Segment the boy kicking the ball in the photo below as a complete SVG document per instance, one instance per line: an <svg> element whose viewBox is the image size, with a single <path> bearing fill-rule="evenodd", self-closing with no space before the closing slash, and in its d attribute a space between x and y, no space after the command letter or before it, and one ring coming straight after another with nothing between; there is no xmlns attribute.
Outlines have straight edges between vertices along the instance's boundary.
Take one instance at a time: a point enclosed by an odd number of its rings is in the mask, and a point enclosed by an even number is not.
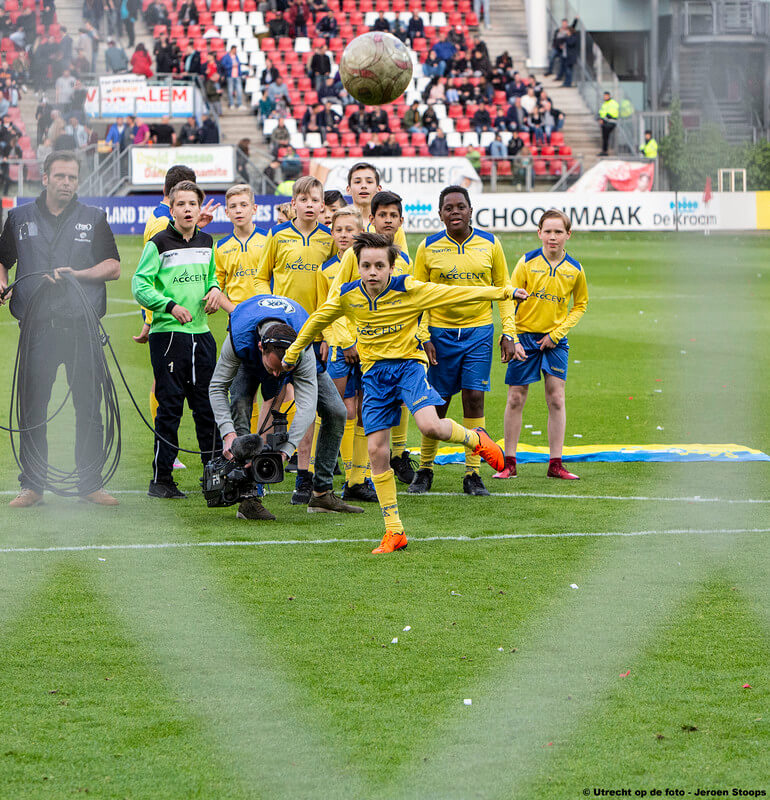
<svg viewBox="0 0 770 800"><path fill-rule="evenodd" d="M514 284L524 287L529 294L528 299L519 304L515 319L519 340L525 351L525 360L510 360L507 368L506 383L509 387L504 419L505 465L494 478L516 478L516 452L529 384L540 381L540 372L544 374L546 402L548 409L548 438L550 455L548 477L577 481L578 477L562 466L562 453L566 427L565 392L569 350L567 335L587 310L588 296L585 274L580 263L565 252L565 245L571 234L571 224L568 216L555 208L543 213L538 224L538 235L543 246L522 256L513 271L512 280ZM569 310L570 296L573 302Z"/></svg>
<svg viewBox="0 0 770 800"><path fill-rule="evenodd" d="M375 554L390 553L407 547L407 540L398 510L394 473L390 465L389 430L399 421L401 405L406 404L422 433L436 439L468 446L498 471L504 467L503 451L482 428L468 429L448 418L439 419L435 407L444 401L427 381L427 359L416 337L419 317L427 309L468 300L526 299L527 292L510 287L456 287L418 282L408 275L394 277L394 267L398 251L389 236L363 232L355 238L353 247L358 261L360 278L343 285L340 295L331 297L305 323L297 339L284 355L284 367L291 369L302 351L322 329L343 315L355 323L363 375L364 397L362 414L374 484L385 521L385 534Z"/></svg>

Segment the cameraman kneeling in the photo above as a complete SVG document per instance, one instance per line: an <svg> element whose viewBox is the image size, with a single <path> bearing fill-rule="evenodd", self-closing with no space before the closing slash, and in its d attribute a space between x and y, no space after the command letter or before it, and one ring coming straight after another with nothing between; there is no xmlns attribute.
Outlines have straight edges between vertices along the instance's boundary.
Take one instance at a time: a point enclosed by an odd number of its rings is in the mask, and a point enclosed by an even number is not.
<svg viewBox="0 0 770 800"><path fill-rule="evenodd" d="M227 392L242 364L243 373L237 384L239 397L233 397L233 406L253 397L258 387L262 386L262 397L267 401L272 399L277 407L282 386L290 380L294 385L296 412L286 440L279 448L284 461L289 459L318 413L321 423L316 452L313 494L308 505L308 512L332 512L363 513L362 508L346 504L332 492L333 475L346 418L345 406L327 372L319 372L312 346L303 351L296 368L289 376L281 377L281 364L285 351L296 338L297 332L308 318L308 314L295 300L275 295L258 295L239 304L230 316L229 336L224 341L209 387L210 402L223 442L224 456L232 458L231 448L235 437L249 434L248 423L252 413L238 413L234 423ZM244 499L239 506L237 517L249 519L276 519L263 507L260 499L254 495Z"/></svg>

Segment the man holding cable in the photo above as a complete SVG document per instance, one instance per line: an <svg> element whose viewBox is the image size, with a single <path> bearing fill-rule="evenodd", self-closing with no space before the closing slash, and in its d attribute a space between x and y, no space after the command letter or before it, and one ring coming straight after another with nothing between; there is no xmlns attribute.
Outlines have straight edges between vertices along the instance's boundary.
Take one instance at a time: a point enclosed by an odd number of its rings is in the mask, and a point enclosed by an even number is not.
<svg viewBox="0 0 770 800"><path fill-rule="evenodd" d="M0 237L0 293L8 287L9 270L16 264L16 284L11 293L10 308L28 345L22 355L19 381L21 490L10 506L17 509L40 505L49 477L46 425L48 405L59 365L64 364L76 414L76 440L75 457L80 498L99 505L118 505L118 501L102 488L101 464L103 429L100 410L101 396L86 321L67 281L76 281L100 318L106 313L106 282L120 278L120 258L103 210L81 204L76 198L80 165L75 152L55 151L46 158L43 169L43 192L35 201L11 210ZM31 306L33 298L47 305L42 309ZM44 275L28 277L41 271Z"/></svg>

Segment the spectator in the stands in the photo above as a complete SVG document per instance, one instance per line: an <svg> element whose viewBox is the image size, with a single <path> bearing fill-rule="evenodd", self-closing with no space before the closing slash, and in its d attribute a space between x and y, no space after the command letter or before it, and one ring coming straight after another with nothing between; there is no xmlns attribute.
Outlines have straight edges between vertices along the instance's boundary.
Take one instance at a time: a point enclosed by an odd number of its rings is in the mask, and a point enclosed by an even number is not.
<svg viewBox="0 0 770 800"><path fill-rule="evenodd" d="M222 107L221 102L224 91L223 86L223 80L213 53L209 53L207 67L204 89L208 103L214 110L216 114L221 115L222 111ZM213 60L214 69L209 69Z"/></svg>
<svg viewBox="0 0 770 800"><path fill-rule="evenodd" d="M9 160L19 159L23 159L23 152L19 145L17 136L12 136L7 140L0 140L0 174L2 181L2 194L8 195L11 181Z"/></svg>
<svg viewBox="0 0 770 800"><path fill-rule="evenodd" d="M366 114L365 119L366 129L374 133L390 132L390 127L389 118L387 113L383 107L371 107Z"/></svg>
<svg viewBox="0 0 770 800"><path fill-rule="evenodd" d="M71 69L74 75L81 76L87 75L91 70L91 64L90 59L87 58L84 50L81 47L77 52L75 59L71 63Z"/></svg>
<svg viewBox="0 0 770 800"><path fill-rule="evenodd" d="M223 56L220 62L220 66L227 80L228 107L239 106L237 107L244 110L243 99L243 91L242 76L245 70L241 63L237 53L237 45L232 45L228 53Z"/></svg>
<svg viewBox="0 0 770 800"><path fill-rule="evenodd" d="M429 133L438 130L438 118L434 109L432 106L428 106L425 111L422 118L422 127Z"/></svg>
<svg viewBox="0 0 770 800"><path fill-rule="evenodd" d="M57 106L64 107L68 107L71 102L74 93L75 83L75 79L72 75L70 69L66 68L63 73L56 81L55 85L56 99Z"/></svg>
<svg viewBox="0 0 770 800"><path fill-rule="evenodd" d="M287 144L287 150L281 161L281 170L284 180L294 180L300 176L302 172L302 166L301 161L294 147Z"/></svg>
<svg viewBox="0 0 770 800"><path fill-rule="evenodd" d="M9 34L13 31L15 27L11 20L10 15L7 14L4 7L0 7L0 37L4 38L9 36Z"/></svg>
<svg viewBox="0 0 770 800"><path fill-rule="evenodd" d="M308 69L308 74L312 81L314 89L318 91L325 81L326 77L331 75L331 61L329 57L322 46L318 45L314 49L313 53L309 60Z"/></svg>
<svg viewBox="0 0 770 800"><path fill-rule="evenodd" d="M521 77L519 71L514 71L512 79L506 87L506 95L508 100L511 101L513 97L526 95L527 90L527 86Z"/></svg>
<svg viewBox="0 0 770 800"><path fill-rule="evenodd" d="M482 102L474 114L471 120L471 125L478 134L492 129L492 119L488 109L486 103Z"/></svg>
<svg viewBox="0 0 770 800"><path fill-rule="evenodd" d="M291 135L287 127L283 118L278 120L278 125L274 128L270 138L270 146L272 154L277 154L280 147L288 145L291 139Z"/></svg>
<svg viewBox="0 0 770 800"><path fill-rule="evenodd" d="M174 129L170 122L168 115L163 115L160 122L153 125L151 129L153 143L160 145L176 145L178 140Z"/></svg>
<svg viewBox="0 0 770 800"><path fill-rule="evenodd" d="M328 99L334 102L341 104L341 99L339 96L339 84L335 84L333 77L327 76L325 82L318 91L318 99L323 102L324 102Z"/></svg>
<svg viewBox="0 0 770 800"><path fill-rule="evenodd" d="M202 121L198 133L199 143L204 144L219 144L219 131L217 125L207 112L205 110L202 115Z"/></svg>
<svg viewBox="0 0 770 800"><path fill-rule="evenodd" d="M467 50L467 42L462 25L456 25L447 32L448 40L454 44L457 49Z"/></svg>
<svg viewBox="0 0 770 800"><path fill-rule="evenodd" d="M493 141L488 145L488 152L489 156L496 159L501 158L505 158L507 154L507 149L505 144L502 140L501 134L497 132Z"/></svg>
<svg viewBox="0 0 770 800"><path fill-rule="evenodd" d="M198 126L195 118L190 116L182 126L179 133L178 139L179 145L188 145L198 143Z"/></svg>
<svg viewBox="0 0 770 800"><path fill-rule="evenodd" d="M496 69L500 69L504 71L513 69L514 62L507 50L505 50L500 54L496 57L495 64Z"/></svg>
<svg viewBox="0 0 770 800"><path fill-rule="evenodd" d="M319 119L323 109L323 105L319 102L312 106L307 106L300 123L303 136L307 137L309 133L318 133L323 142L326 137L326 131L321 127Z"/></svg>
<svg viewBox="0 0 770 800"><path fill-rule="evenodd" d="M331 10L328 10L325 16L321 17L316 24L316 33L324 38L328 41L332 38L339 36L339 23Z"/></svg>
<svg viewBox="0 0 770 800"><path fill-rule="evenodd" d="M316 121L321 134L322 141L325 143L329 133L339 134L339 125L341 117L338 113L334 111L331 105L331 102L328 98L323 104L319 103L316 108Z"/></svg>
<svg viewBox="0 0 770 800"><path fill-rule="evenodd" d="M309 0L311 14L314 20L318 20L318 17L330 10L325 0Z"/></svg>
<svg viewBox="0 0 770 800"><path fill-rule="evenodd" d="M272 159L268 165L264 170L265 177L275 185L277 185L282 182L283 178L280 162L276 159Z"/></svg>
<svg viewBox="0 0 770 800"><path fill-rule="evenodd" d="M46 134L46 138L50 140L55 150L56 147L56 143L61 135L62 136L65 132L66 124L62 115L58 109L53 109L51 113L51 124Z"/></svg>
<svg viewBox="0 0 770 800"><path fill-rule="evenodd" d="M182 62L181 67L183 77L191 78L201 74L201 57L192 42L188 42Z"/></svg>
<svg viewBox="0 0 770 800"><path fill-rule="evenodd" d="M539 145L543 144L545 135L543 125L543 118L541 112L540 107L536 106L528 116L528 124L530 135L530 140L535 142Z"/></svg>
<svg viewBox="0 0 770 800"><path fill-rule="evenodd" d="M260 85L264 87L268 86L276 80L280 73L278 69L273 64L271 58L265 58L265 66L260 75Z"/></svg>
<svg viewBox="0 0 770 800"><path fill-rule="evenodd" d="M526 111L522 105L522 101L520 96L516 96L511 104L510 104L506 113L506 118L508 122L508 131L520 131L528 129L528 116Z"/></svg>
<svg viewBox="0 0 770 800"><path fill-rule="evenodd" d="M576 33L575 28L571 26L567 37L564 42L564 79L563 86L568 87L572 86L574 67L577 62L579 53L579 38Z"/></svg>
<svg viewBox="0 0 770 800"><path fill-rule="evenodd" d="M421 17L419 12L415 9L413 10L407 26L407 32L408 36L411 41L418 38L425 38L425 29L424 22Z"/></svg>
<svg viewBox="0 0 770 800"><path fill-rule="evenodd" d="M518 132L514 132L508 142L507 149L507 153L509 157L514 157L518 155L524 146L524 142L520 137Z"/></svg>
<svg viewBox="0 0 770 800"><path fill-rule="evenodd" d="M44 163L46 158L53 150L52 141L46 137L42 141L38 146L36 152L37 159L41 168Z"/></svg>
<svg viewBox="0 0 770 800"><path fill-rule="evenodd" d="M406 44L410 40L406 23L398 16L392 21L391 33Z"/></svg>
<svg viewBox="0 0 770 800"><path fill-rule="evenodd" d="M521 99L521 103L527 114L532 114L536 108L538 104L537 98L535 92L534 87L530 86L527 89L526 94Z"/></svg>
<svg viewBox="0 0 770 800"><path fill-rule="evenodd" d="M84 85L80 80L76 80L75 87L70 105L70 109L78 114L78 117L82 119L85 115L84 109L88 91Z"/></svg>
<svg viewBox="0 0 770 800"><path fill-rule="evenodd" d="M26 42L29 46L33 46L37 33L37 15L34 5L25 4L26 11L22 11L17 17L16 22L17 28L21 28ZM13 39L13 33L9 38Z"/></svg>
<svg viewBox="0 0 770 800"><path fill-rule="evenodd" d="M128 146L134 143L134 139L138 128L137 120L135 115L128 115L126 119L126 127L121 136L120 147L121 151L125 150Z"/></svg>
<svg viewBox="0 0 770 800"><path fill-rule="evenodd" d="M447 74L451 76L464 76L470 74L470 67L466 52L462 49L458 49L455 54L454 58L448 64Z"/></svg>
<svg viewBox="0 0 770 800"><path fill-rule="evenodd" d="M446 68L446 63L440 61L435 51L432 50L428 52L425 62L423 64L423 75L430 78L439 77L445 74Z"/></svg>
<svg viewBox="0 0 770 800"><path fill-rule="evenodd" d="M135 37L135 22L138 16L141 7L140 0L120 0L120 8L119 13L121 25L125 28L128 40L128 44L129 48L134 47ZM160 19L157 23L147 23L150 30L153 30L155 24L168 24L168 17L165 8L159 3L152 4L159 9Z"/></svg>
<svg viewBox="0 0 770 800"><path fill-rule="evenodd" d="M447 70L449 64L455 56L457 49L454 43L450 41L446 32L442 36L432 47L430 52L435 53L437 60L443 67L440 73L442 76Z"/></svg>
<svg viewBox="0 0 770 800"><path fill-rule="evenodd" d="M559 28L554 31L551 42L551 49L549 55L547 75L556 74L557 81L563 77L564 42L569 35L569 23L568 19L562 18Z"/></svg>
<svg viewBox="0 0 770 800"><path fill-rule="evenodd" d="M279 99L283 98L288 105L291 101L288 88L283 79L283 77L280 73L273 82L268 85L268 96L273 102L277 104Z"/></svg>
<svg viewBox="0 0 770 800"><path fill-rule="evenodd" d="M133 143L135 145L147 145L151 143L151 131L148 124L142 120L138 120L136 126Z"/></svg>
<svg viewBox="0 0 770 800"><path fill-rule="evenodd" d="M69 119L69 124L67 125L66 132L71 134L75 138L76 149L80 150L86 148L89 142L90 130L79 120L77 116L73 115Z"/></svg>
<svg viewBox="0 0 770 800"><path fill-rule="evenodd" d="M424 133L426 132L421 123L421 116L419 110L419 102L415 100L407 109L401 121L401 126L405 131L413 133L415 132Z"/></svg>
<svg viewBox="0 0 770 800"><path fill-rule="evenodd" d="M430 155L438 157L450 155L444 131L442 129L438 129L432 140L428 146L428 148Z"/></svg>
<svg viewBox="0 0 770 800"><path fill-rule="evenodd" d="M552 104L550 100L545 100L541 105L542 126L547 144L551 143L552 132L561 130L565 121L565 117L564 113L557 109L553 108Z"/></svg>
<svg viewBox="0 0 770 800"><path fill-rule="evenodd" d="M459 88L462 83L462 78L454 77L447 82L445 94L445 102L450 105L460 103L460 95Z"/></svg>
<svg viewBox="0 0 770 800"><path fill-rule="evenodd" d="M114 73L119 73L128 71L129 65L128 57L123 48L118 45L114 38L109 38L107 48L105 52L105 62L108 69Z"/></svg>
<svg viewBox="0 0 770 800"><path fill-rule="evenodd" d="M270 36L276 39L283 37L288 37L290 28L289 24L286 18L286 12L284 11L275 16L268 24L268 31Z"/></svg>
<svg viewBox="0 0 770 800"><path fill-rule="evenodd" d="M363 144L363 157L366 159L376 158L383 155L382 144L380 140L380 137L376 135Z"/></svg>
<svg viewBox="0 0 770 800"><path fill-rule="evenodd" d="M142 75L148 78L152 77L153 73L150 55L146 50L144 44L140 42L136 46L135 51L131 59L131 66L133 74Z"/></svg>
<svg viewBox="0 0 770 800"><path fill-rule="evenodd" d="M402 154L402 150L401 146L396 139L395 134L391 133L381 145L382 156L389 156L400 157Z"/></svg>
<svg viewBox="0 0 770 800"><path fill-rule="evenodd" d="M196 7L192 0L183 0L182 4L178 7L177 22L184 27L186 32L188 25L199 25L199 15Z"/></svg>
<svg viewBox="0 0 770 800"><path fill-rule="evenodd" d="M43 95L36 109L35 116L37 123L37 143L40 144L42 142L51 123L52 107L48 99L47 95Z"/></svg>
<svg viewBox="0 0 770 800"><path fill-rule="evenodd" d="M492 66L488 55L484 53L481 49L477 47L472 52L470 63L470 68L476 76L492 77Z"/></svg>
<svg viewBox="0 0 770 800"><path fill-rule="evenodd" d="M508 128L508 122L506 118L504 109L498 105L495 109L495 116L492 121L492 128L497 131L506 131Z"/></svg>
<svg viewBox="0 0 770 800"><path fill-rule="evenodd" d="M158 0L153 0L147 7L144 12L144 17L148 30L153 31L155 26L169 26L169 18L168 13L164 5ZM125 16L123 20L125 25Z"/></svg>
<svg viewBox="0 0 770 800"><path fill-rule="evenodd" d="M378 17L374 21L371 27L371 31L375 31L390 32L391 26L389 22L386 18L383 10L378 11Z"/></svg>
<svg viewBox="0 0 770 800"><path fill-rule="evenodd" d="M348 119L348 126L352 133L359 134L368 130L366 120L366 115L364 106L359 103L356 110Z"/></svg>
<svg viewBox="0 0 770 800"><path fill-rule="evenodd" d="M431 82L427 88L427 92L426 101L428 104L441 103L445 102L445 95L447 79L445 77L431 78Z"/></svg>
<svg viewBox="0 0 770 800"><path fill-rule="evenodd" d="M289 25L289 34L292 38L303 37L307 37L307 22L310 16L310 12L308 4L303 0L290 0L290 5L286 12L285 17Z"/></svg>
<svg viewBox="0 0 770 800"><path fill-rule="evenodd" d="M262 88L261 95L257 103L257 108L256 112L260 120L264 121L266 119L270 118L272 113L275 108L275 104L269 97L267 88Z"/></svg>
<svg viewBox="0 0 770 800"><path fill-rule="evenodd" d="M159 74L166 73L172 73L178 66L178 49L174 43L170 41L167 34L163 33L155 43L154 48L154 53L156 61L156 69Z"/></svg>
<svg viewBox="0 0 770 800"><path fill-rule="evenodd" d="M112 150L120 150L123 134L127 126L123 117L121 116L116 118L115 122L108 129L105 139L105 143L110 146Z"/></svg>

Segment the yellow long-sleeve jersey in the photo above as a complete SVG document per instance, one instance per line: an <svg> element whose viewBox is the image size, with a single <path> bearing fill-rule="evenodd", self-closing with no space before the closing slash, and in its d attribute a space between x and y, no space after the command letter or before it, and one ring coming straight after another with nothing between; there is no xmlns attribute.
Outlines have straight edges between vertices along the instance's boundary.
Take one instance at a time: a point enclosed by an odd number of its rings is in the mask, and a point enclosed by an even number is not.
<svg viewBox="0 0 770 800"><path fill-rule="evenodd" d="M233 232L219 240L215 246L216 279L221 289L233 303L237 304L257 294L257 270L264 245L268 234L255 226L253 232L243 242Z"/></svg>
<svg viewBox="0 0 770 800"><path fill-rule="evenodd" d="M400 251L408 256L408 246L405 232L404 232L403 227L399 227L393 236L394 244L398 247ZM368 222L365 227L366 232L376 232L373 222Z"/></svg>
<svg viewBox="0 0 770 800"><path fill-rule="evenodd" d="M317 284L315 272L333 255L336 246L327 227L319 224L307 235L303 235L290 221L271 228L264 245L257 272L256 281L257 293L270 293L285 296L297 301L309 313L317 308Z"/></svg>
<svg viewBox="0 0 770 800"><path fill-rule="evenodd" d="M495 235L477 228L472 228L469 236L462 242L455 241L445 230L429 236L419 245L414 262L414 275L417 280L454 286L492 286L503 287L508 285L508 269L502 246ZM491 302L467 300L456 305L439 307L427 314L423 320L423 331L429 325L445 328L465 328L486 326L493 323ZM500 302L500 310L503 333L516 339L515 306L511 301Z"/></svg>
<svg viewBox="0 0 770 800"><path fill-rule="evenodd" d="M391 278L385 290L374 299L369 296L359 280L344 284L339 295L330 297L306 322L295 341L286 352L284 359L287 364L293 365L305 347L334 320L344 315L356 325L357 347L364 373L378 361L413 359L427 364L428 360L417 337L418 320L426 310L464 301L487 301L511 299L512 287L457 287L421 282L408 275Z"/></svg>
<svg viewBox="0 0 770 800"><path fill-rule="evenodd" d="M565 253L560 263L551 265L540 248L529 252L520 258L512 273L512 285L528 290L530 297L525 301L519 302L516 314L516 327L519 332L547 333L555 343L561 340L580 319L587 309L588 295L585 273L580 263ZM570 295L574 302L569 310Z"/></svg>

